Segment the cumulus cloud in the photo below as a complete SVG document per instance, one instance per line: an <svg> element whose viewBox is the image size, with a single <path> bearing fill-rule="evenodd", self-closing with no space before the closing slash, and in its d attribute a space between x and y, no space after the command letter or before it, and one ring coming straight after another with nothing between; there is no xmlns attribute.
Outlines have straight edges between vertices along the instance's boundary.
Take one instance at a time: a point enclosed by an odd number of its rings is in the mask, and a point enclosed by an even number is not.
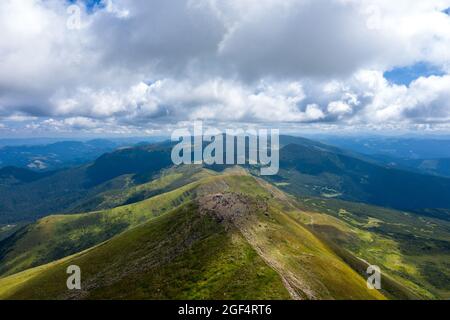
<svg viewBox="0 0 450 320"><path fill-rule="evenodd" d="M204 120L222 122L300 124L388 126L398 123L414 126L441 126L449 123L450 116L450 17L444 11L450 4L450 0L427 1L349 0L239 0L233 1L201 0L104 0L101 6L89 8L79 1L81 28L67 28L69 2L58 0L2 0L0 4L0 119L4 126L12 122L23 123L23 128L30 131L46 128L50 130L122 131L169 127L180 121ZM417 78L409 86L389 83L383 76L384 72L394 68L412 65L418 62L429 63L442 70L442 75Z"/></svg>

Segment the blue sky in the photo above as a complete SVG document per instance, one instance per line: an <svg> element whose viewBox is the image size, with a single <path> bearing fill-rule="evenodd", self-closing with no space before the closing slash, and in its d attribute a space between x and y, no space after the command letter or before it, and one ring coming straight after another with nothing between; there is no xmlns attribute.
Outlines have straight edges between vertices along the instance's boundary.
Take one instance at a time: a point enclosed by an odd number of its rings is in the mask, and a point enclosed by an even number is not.
<svg viewBox="0 0 450 320"><path fill-rule="evenodd" d="M103 4L102 0L67 0L70 4L74 4L82 2L86 7L88 11L92 12L95 8L100 8L104 5Z"/></svg>
<svg viewBox="0 0 450 320"><path fill-rule="evenodd" d="M399 68L395 68L391 70L384 73L384 77L392 83L400 85L405 85L409 86L411 82L421 77L442 76L446 73L438 67L425 62L420 62L413 65L408 66Z"/></svg>

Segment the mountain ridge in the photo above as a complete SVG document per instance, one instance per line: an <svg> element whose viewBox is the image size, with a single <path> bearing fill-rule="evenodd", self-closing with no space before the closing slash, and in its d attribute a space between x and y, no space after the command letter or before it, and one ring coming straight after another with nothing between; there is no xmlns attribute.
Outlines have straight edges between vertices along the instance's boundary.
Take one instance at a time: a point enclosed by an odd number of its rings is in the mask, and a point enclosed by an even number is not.
<svg viewBox="0 0 450 320"><path fill-rule="evenodd" d="M286 293L293 299L365 299L384 298L378 292L368 291L364 280L309 231L280 211L283 204L277 200L267 188L252 177L239 170L203 179L197 189L195 201L189 200L179 207L117 235L76 256L6 277L0 281L0 298L30 298L45 291L46 298L112 298L116 297L127 298L207 298L216 297L217 292L228 294L235 298L250 298L245 293L245 288L249 285L253 286L251 297L258 297L259 288L278 288L277 295L269 295L264 298L287 298ZM246 256L242 257L242 251L232 253L232 257L212 259L214 265L220 262L221 277L217 278L211 275L205 278L206 283L190 279L190 275L181 270L192 268L192 254L198 250L209 256L210 250L202 246L202 241L210 242L217 236L217 232L233 243L232 247L241 247ZM63 277L64 266L68 264L80 264L87 280L88 292L79 292L73 297L64 290L65 282L52 286L56 282L45 279ZM226 270L231 270L235 277L240 265L250 257L262 269L251 275L246 272L243 280L227 280ZM134 285L142 276L147 283L171 282L170 286L157 294ZM144 256L151 260L149 272L134 269L134 259ZM159 263L176 273L164 281L158 277ZM113 272L108 270L108 261L122 261L127 263ZM113 277L113 284L96 276L103 269ZM164 247L164 258L160 261L154 259L158 252L156 242ZM182 277L182 292L173 293L175 282L177 277ZM144 241L140 236L147 233L147 229L158 234L156 241L151 237ZM195 229L205 223L208 225L197 238ZM117 295L124 285L130 294L126 296ZM217 216L221 205L228 216ZM209 264L203 267L196 266L210 275ZM288 256L279 256L278 251L294 253ZM143 249L143 243L154 243L151 248ZM13 285L14 279L20 279L20 288ZM174 242L167 237L168 233L178 239ZM172 250L176 252L172 259L167 260ZM133 269L131 278L127 275L129 267ZM131 246L135 249L124 249L121 245ZM231 292L223 288L229 286L234 287ZM188 245L179 249L177 243ZM301 263L306 269L294 267ZM160 222L167 226L161 230ZM195 278L203 272L197 270ZM92 267L102 265L101 270ZM265 277L273 279L267 283ZM143 261L135 265L142 266ZM220 290L215 292L216 285ZM176 272L173 263L177 266Z"/></svg>
<svg viewBox="0 0 450 320"><path fill-rule="evenodd" d="M308 195L340 198L353 201L363 202L400 209L411 210L423 214L431 214L450 219L450 179L389 168L340 149L303 138L281 136L280 171L278 175L266 178L286 191L298 195ZM95 201L102 201L98 198L106 192L117 191L151 181L160 171L171 167L170 153L173 142L163 142L158 144L145 145L123 149L104 154L92 163L78 167L60 171L36 181L0 188L0 223L14 223L20 221L31 221L49 214L82 212L86 209L95 209ZM228 166L209 166L211 170L222 171ZM250 166L246 167L256 174L260 174Z"/></svg>

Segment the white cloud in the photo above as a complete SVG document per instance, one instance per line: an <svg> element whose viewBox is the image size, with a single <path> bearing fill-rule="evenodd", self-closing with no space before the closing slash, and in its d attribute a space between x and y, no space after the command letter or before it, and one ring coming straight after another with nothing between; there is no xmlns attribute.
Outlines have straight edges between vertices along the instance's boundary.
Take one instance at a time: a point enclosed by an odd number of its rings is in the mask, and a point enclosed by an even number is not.
<svg viewBox="0 0 450 320"><path fill-rule="evenodd" d="M356 77L362 86L359 90L370 97L370 100L362 111L361 117L367 122L381 123L386 122L432 123L438 122L442 123L447 122L450 116L450 75L440 76L431 76L426 78L422 77L411 83L409 87L389 84L382 76L380 72L365 72Z"/></svg>
<svg viewBox="0 0 450 320"><path fill-rule="evenodd" d="M328 111L332 114L337 114L337 115L350 113L352 112L352 108L346 103L341 101L333 101L328 104Z"/></svg>
<svg viewBox="0 0 450 320"><path fill-rule="evenodd" d="M448 73L450 69L450 17L441 11L450 6L450 0L427 1L349 0L248 0L223 1L177 0L172 1L124 0L105 1L106 7L91 14L82 11L83 28L74 31L66 28L68 2L54 0L2 0L0 6L0 120L6 122L20 119L32 129L40 125L60 131L64 127L83 130L125 130L129 128L146 128L196 119L216 121L267 123L316 123L344 125L390 125L404 123L414 126L444 124L450 120L450 75L421 78L406 86L390 84L383 77L383 71L424 61L435 65Z"/></svg>

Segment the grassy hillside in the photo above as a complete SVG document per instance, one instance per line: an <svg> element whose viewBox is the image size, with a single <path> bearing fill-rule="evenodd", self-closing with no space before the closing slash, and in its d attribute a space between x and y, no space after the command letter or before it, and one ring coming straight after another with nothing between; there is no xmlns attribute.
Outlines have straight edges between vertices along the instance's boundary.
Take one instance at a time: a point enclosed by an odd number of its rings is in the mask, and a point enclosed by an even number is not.
<svg viewBox="0 0 450 320"><path fill-rule="evenodd" d="M0 287L0 298L26 299L35 297L52 299L59 298L107 299L111 298L132 299L200 299L213 298L220 299L279 298L284 299L290 297L277 274L267 266L236 230L227 231L210 217L197 215L193 205L187 205L153 221L123 234L112 240L85 253L41 268L37 273L33 270L2 280ZM74 263L82 268L85 290L75 293L68 293L66 286L66 267ZM13 284L25 281L17 286Z"/></svg>
<svg viewBox="0 0 450 320"><path fill-rule="evenodd" d="M73 212L85 212L109 209L121 206L139 202L157 195L171 191L203 178L216 174L214 171L208 170L200 166L192 166L173 167L162 171L153 179L149 182L143 183L134 183L131 176L122 176L122 178L128 179L127 187L123 188L116 188L112 187L111 189L75 203L69 210Z"/></svg>
<svg viewBox="0 0 450 320"><path fill-rule="evenodd" d="M102 196L102 205L114 206L114 204L133 198L136 194L159 193L173 188L177 189L140 202L111 209L83 214L50 216L42 219L24 228L12 236L0 243L0 276L14 273L53 261L81 251L106 240L124 231L165 213L193 198L193 193L198 184L194 182L215 174L203 168L183 167L164 172L160 178L150 183L127 189L119 195L111 196ZM184 185L182 187L174 188L180 184Z"/></svg>
<svg viewBox="0 0 450 320"><path fill-rule="evenodd" d="M316 234L331 244L344 260L362 273L366 270L368 263L381 266L384 274L384 286L393 292L399 298L426 298L430 299L441 298L450 299L450 225L448 221L421 216L411 213L375 207L359 203L353 203L333 199L313 198L302 197L296 204L302 211L294 213L294 217L308 226Z"/></svg>
<svg viewBox="0 0 450 320"><path fill-rule="evenodd" d="M246 171L238 167L227 170L220 174L198 167L181 167L166 171L155 181L126 189L121 193L103 194L102 203L113 206L143 194L146 200L115 208L77 215L46 217L0 243L0 298L8 299L19 298L78 299L113 298L136 299L232 299L286 298L303 299L424 299L449 298L450 222L414 214L333 199L289 196L271 184L249 175ZM80 292L67 292L65 268L73 263L82 268L84 290ZM365 277L367 265L378 265L382 271L382 291L371 291L366 288Z"/></svg>
<svg viewBox="0 0 450 320"><path fill-rule="evenodd" d="M309 299L383 299L383 295L377 291L369 291L366 287L365 280L308 229L284 210L283 194L241 171L232 171L219 176L207 177L196 183L193 200L185 197L178 208L160 215L82 253L33 269L0 279L0 298L9 299L47 298L52 299L78 298L87 299L102 298L199 299L213 298L222 299L234 298L243 299L290 298ZM77 292L68 292L65 286L66 277L65 268L73 263L82 268L84 290ZM150 200L130 206L132 219L141 216L137 207ZM150 206L143 211L150 210Z"/></svg>

